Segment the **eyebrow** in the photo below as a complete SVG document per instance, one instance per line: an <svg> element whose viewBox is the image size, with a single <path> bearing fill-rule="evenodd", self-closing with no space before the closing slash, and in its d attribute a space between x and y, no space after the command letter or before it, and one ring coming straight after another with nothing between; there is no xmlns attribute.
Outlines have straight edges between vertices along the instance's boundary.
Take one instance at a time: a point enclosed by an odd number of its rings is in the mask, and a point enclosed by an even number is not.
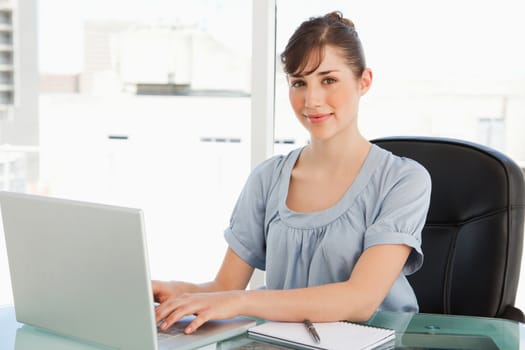
<svg viewBox="0 0 525 350"><path fill-rule="evenodd" d="M317 75L325 75L335 72L339 72L339 70L335 69L331 70L323 71L317 73Z"/></svg>
<svg viewBox="0 0 525 350"><path fill-rule="evenodd" d="M331 70L323 71L317 73L316 75L321 76L329 74L335 72L339 72L339 70L335 69ZM289 75L293 78L301 78L305 76L301 74L297 74L295 75Z"/></svg>

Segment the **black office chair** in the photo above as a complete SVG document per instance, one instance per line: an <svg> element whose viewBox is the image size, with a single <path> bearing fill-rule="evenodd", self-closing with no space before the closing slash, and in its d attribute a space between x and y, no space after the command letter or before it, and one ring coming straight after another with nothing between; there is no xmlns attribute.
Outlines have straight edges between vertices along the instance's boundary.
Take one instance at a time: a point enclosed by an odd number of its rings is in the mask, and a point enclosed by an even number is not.
<svg viewBox="0 0 525 350"><path fill-rule="evenodd" d="M432 191L429 211L422 235L422 247L425 258L422 268L408 278L416 293L420 307L420 312L431 313L480 316L504 318L525 322L524 313L514 306L518 285L522 253L525 205L525 188L523 174L518 165L502 153L484 146L460 140L430 137L390 137L371 140L377 145L397 155L412 158L424 166L430 173L432 180Z"/></svg>

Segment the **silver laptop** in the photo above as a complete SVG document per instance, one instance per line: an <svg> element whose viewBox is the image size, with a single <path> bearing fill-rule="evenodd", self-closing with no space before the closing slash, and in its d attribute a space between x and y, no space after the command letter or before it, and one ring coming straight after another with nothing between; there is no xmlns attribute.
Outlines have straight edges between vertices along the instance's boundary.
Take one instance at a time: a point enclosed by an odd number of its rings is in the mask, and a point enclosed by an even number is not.
<svg viewBox="0 0 525 350"><path fill-rule="evenodd" d="M142 210L99 204L7 192L0 192L0 201L17 321L71 337L112 348L127 349L191 349L242 333L255 324L253 320L243 317L228 320L208 322L191 335L185 335L176 330L188 323L188 318L177 324L165 334L158 334L154 316L153 301L149 270Z"/></svg>

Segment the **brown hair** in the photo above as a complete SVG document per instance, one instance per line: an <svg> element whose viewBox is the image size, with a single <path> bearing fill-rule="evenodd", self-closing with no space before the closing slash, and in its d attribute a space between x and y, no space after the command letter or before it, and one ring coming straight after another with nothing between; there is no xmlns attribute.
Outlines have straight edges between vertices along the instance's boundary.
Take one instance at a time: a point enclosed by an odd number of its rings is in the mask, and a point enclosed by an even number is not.
<svg viewBox="0 0 525 350"><path fill-rule="evenodd" d="M360 77L366 67L364 54L360 40L354 26L353 22L343 17L342 13L338 11L334 11L323 16L313 17L305 21L298 27L289 40L284 52L280 56L286 74L295 75L308 75L317 69L321 63L324 53L324 49L327 45L339 49L356 77Z"/></svg>

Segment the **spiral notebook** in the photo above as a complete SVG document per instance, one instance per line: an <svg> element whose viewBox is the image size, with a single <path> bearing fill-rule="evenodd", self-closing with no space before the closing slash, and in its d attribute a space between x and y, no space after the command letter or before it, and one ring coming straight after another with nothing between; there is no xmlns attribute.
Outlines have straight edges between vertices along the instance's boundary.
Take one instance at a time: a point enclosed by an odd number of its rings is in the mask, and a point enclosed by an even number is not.
<svg viewBox="0 0 525 350"><path fill-rule="evenodd" d="M395 331L391 329L381 328L341 321L342 322L313 323L321 339L319 343L314 340L303 323L287 322L268 322L252 327L248 331L248 335L254 338L278 344L297 346L306 349L329 350L348 350L350 349L363 350L375 349L379 347L386 349L394 347Z"/></svg>

